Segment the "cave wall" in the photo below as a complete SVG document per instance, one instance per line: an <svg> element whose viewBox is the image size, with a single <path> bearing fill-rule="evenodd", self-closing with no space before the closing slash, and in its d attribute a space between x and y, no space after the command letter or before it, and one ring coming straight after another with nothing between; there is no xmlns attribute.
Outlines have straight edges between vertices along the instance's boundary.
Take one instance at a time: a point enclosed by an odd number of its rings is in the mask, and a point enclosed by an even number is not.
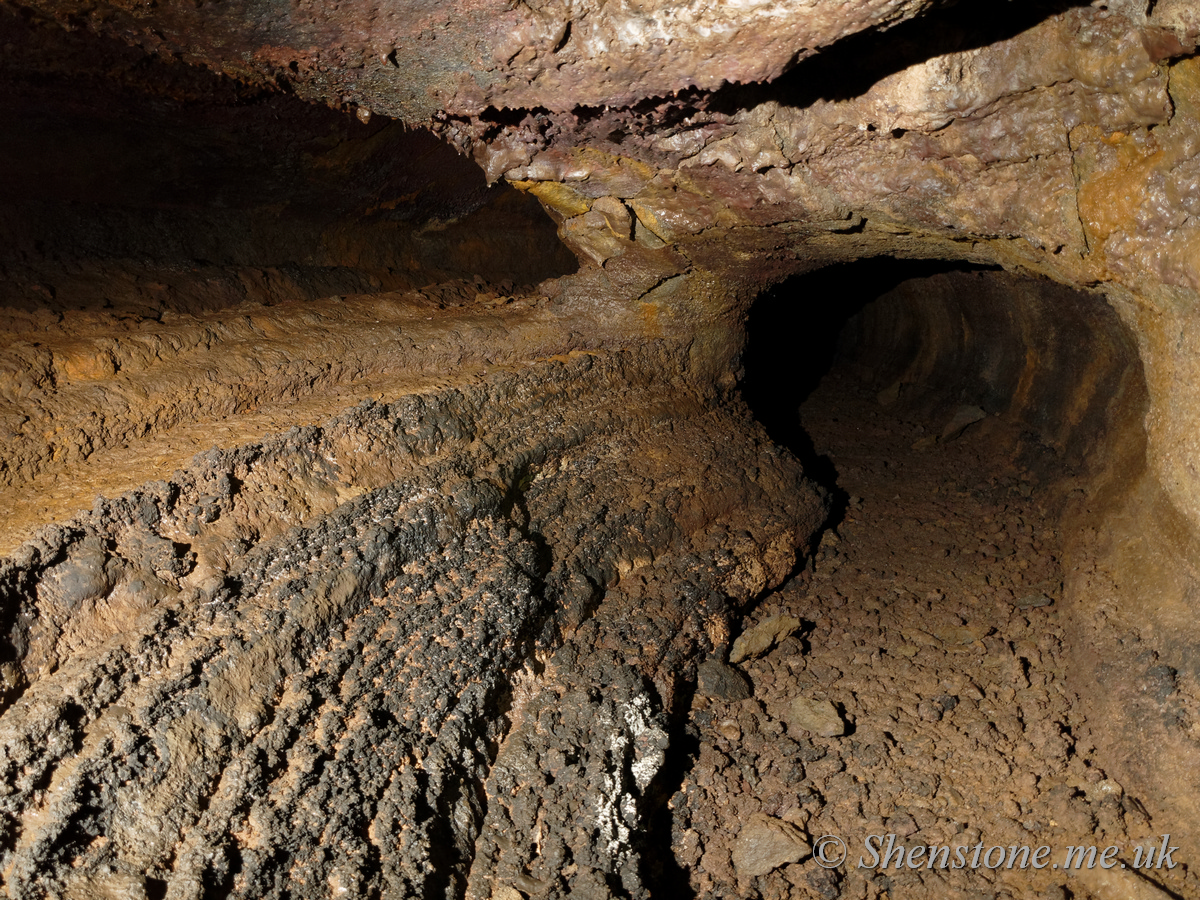
<svg viewBox="0 0 1200 900"><path fill-rule="evenodd" d="M650 340L634 351L566 354L552 360L497 370L475 383L357 407L324 423L228 451L211 451L171 477L103 503L68 525L48 527L6 560L0 575L8 621L2 742L5 886L10 895L267 896L327 883L358 895L462 894L468 870L477 896L516 878L533 879L552 895L592 889L616 876L632 894L644 893L640 861L643 818L666 747L665 719L698 660L727 640L733 611L790 572L794 553L819 526L825 507L795 463L750 431L731 455L729 438L748 423L705 404L681 375L679 353ZM585 825L579 836L564 828L536 850L523 838L545 820L566 824L576 817ZM521 717L541 708L558 722L526 734ZM563 847L573 851L574 874L561 872ZM612 839L593 843L592 827L607 827ZM530 772L554 772L553 791Z"/></svg>
<svg viewBox="0 0 1200 900"><path fill-rule="evenodd" d="M1105 761L1172 822L1197 822L1193 723L1200 482L1195 467L1197 293L1200 289L1200 20L1189 2L949 6L888 0L794 4L402 4L114 4L48 0L0 6L5 118L24 123L0 139L0 469L5 887L12 896L272 894L288 879L366 893L644 893L641 836L675 705L705 654L722 651L736 612L788 574L823 522L828 498L766 435L737 397L746 316L756 294L792 275L871 256L942 259L1003 269L901 286L853 325L882 391L933 407L976 402L1060 455L1076 477L1056 496L1074 539L1064 592L1077 624L1076 689L1097 723ZM537 852L516 838L548 818L587 825Z"/></svg>
<svg viewBox="0 0 1200 900"><path fill-rule="evenodd" d="M1127 298L996 271L947 273L905 280L849 320L840 344L847 360L879 393L880 401L930 424L929 449L961 405L977 406L988 416L972 427L1007 452L1015 469L1033 476L1040 502L1064 523L1063 597L1073 621L1071 684L1094 720L1090 737L1100 748L1106 767L1123 783L1134 784L1157 809L1167 811L1181 839L1192 845L1200 812L1189 789L1197 763L1193 725L1200 680L1196 654L1194 532L1156 473L1154 442L1147 426L1155 417L1145 335L1129 325ZM1170 403L1176 421L1189 415L1176 387L1161 392L1158 401Z"/></svg>
<svg viewBox="0 0 1200 900"><path fill-rule="evenodd" d="M1062 475L1071 471L1094 494L1101 493L1105 478L1120 478L1127 487L1144 474L1146 441L1139 425L1147 410L1146 383L1133 335L1101 293L1075 289L1053 282L991 269L966 272L955 271L908 279L874 300L848 322L839 339L843 355L878 392L881 404L900 403L929 419L952 417L957 406L974 405L989 416L976 427L985 431L996 420L1025 430L1028 442L1051 452L1060 471L1046 475L1060 489L1074 490Z"/></svg>
<svg viewBox="0 0 1200 900"><path fill-rule="evenodd" d="M536 202L504 188L490 189L476 167L425 130L380 117L372 120L303 101L285 90L249 84L147 54L119 40L71 31L40 21L25 10L0 6L1 115L17 124L0 139L0 293L10 330L40 329L65 313L106 310L112 317L212 311L247 301L261 303L415 288L462 278L527 285L575 270L574 258L554 242Z"/></svg>

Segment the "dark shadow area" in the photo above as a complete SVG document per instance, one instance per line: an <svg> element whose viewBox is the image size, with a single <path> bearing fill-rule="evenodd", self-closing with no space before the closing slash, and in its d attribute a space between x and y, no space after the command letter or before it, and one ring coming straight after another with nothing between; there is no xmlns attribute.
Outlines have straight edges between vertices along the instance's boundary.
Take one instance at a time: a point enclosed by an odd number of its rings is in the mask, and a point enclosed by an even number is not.
<svg viewBox="0 0 1200 900"><path fill-rule="evenodd" d="M0 131L0 307L24 310L110 310L145 315L166 309L193 312L276 295L299 300L416 287L457 279L480 279L491 284L528 285L575 271L577 264L536 200L506 185L488 187L482 169L432 134L380 116L358 115L302 100L281 87L252 85L80 30L71 33L20 10L0 7L0 113L9 126Z"/></svg>
<svg viewBox="0 0 1200 900"><path fill-rule="evenodd" d="M797 410L839 358L839 339L847 322L865 306L906 280L972 268L959 263L880 257L848 263L837 263L787 280L764 293L754 303L747 323L747 346L743 357L744 377L742 388L744 399L775 442L787 447L803 461L812 446L800 423Z"/></svg>
<svg viewBox="0 0 1200 900"><path fill-rule="evenodd" d="M691 898L696 896L689 883L689 871L679 863L672 851L673 837L674 805L688 802L681 790L700 753L701 733L690 720L696 689L696 684L680 681L673 708L669 713L670 742L667 748L663 765L647 789L647 806L651 811L646 832L647 838L641 848L642 860L642 876L654 895L677 898Z"/></svg>
<svg viewBox="0 0 1200 900"><path fill-rule="evenodd" d="M774 442L786 447L801 461L807 474L831 492L832 507L829 522L835 526L845 512L847 497L837 486L837 472L830 458L818 454L800 420L799 408L844 353L842 338L846 324L869 303L908 280L974 268L960 263L879 257L848 263L839 263L790 278L757 298L748 318L742 389L744 399Z"/></svg>
<svg viewBox="0 0 1200 900"><path fill-rule="evenodd" d="M1055 15L1077 8L1088 8L1091 4L1080 0L1019 0L1000 4L948 3L887 30L871 29L849 36L805 59L771 83L729 87L713 93L707 109L730 114L770 99L795 108L805 108L820 100L843 101L859 97L884 78L942 55L978 49L1011 39Z"/></svg>

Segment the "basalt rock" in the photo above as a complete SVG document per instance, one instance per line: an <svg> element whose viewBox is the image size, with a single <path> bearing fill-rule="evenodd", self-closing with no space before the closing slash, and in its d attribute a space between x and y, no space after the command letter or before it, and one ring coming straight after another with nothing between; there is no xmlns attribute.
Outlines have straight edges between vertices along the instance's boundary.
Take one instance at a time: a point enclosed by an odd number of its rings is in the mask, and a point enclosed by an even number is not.
<svg viewBox="0 0 1200 900"><path fill-rule="evenodd" d="M21 660L3 719L5 882L11 896L166 888L169 896L289 894L305 883L340 886L352 894L413 895L464 889L464 878L560 895L574 880L562 871L564 851L580 870L640 892L638 853L646 802L668 743L663 723L696 658L723 641L737 606L788 574L795 550L822 520L823 504L794 463L754 437L751 423L707 409L682 383L647 391L672 363L644 352L600 358L582 353L526 371L489 377L476 386L359 407L333 420L234 451L214 451L168 480L99 504L89 515L39 534L4 566L10 652ZM537 822L555 834L559 845L524 846ZM729 437L744 432L741 461L728 454Z"/></svg>
<svg viewBox="0 0 1200 900"><path fill-rule="evenodd" d="M756 296L787 279L837 265L822 294L789 299L802 318L773 345L780 357L851 294L865 257L945 260L971 268L892 283L843 330L841 350L886 404L938 422L917 439L932 453L956 410L973 410L963 437L1019 433L1013 458L1059 460L1044 506L1062 521L1065 575L1018 609L1066 608L1072 624L1070 683L1090 716L1097 756L1198 859L1195 722L1200 475L1194 463L1200 403L1200 17L1187 0L949 5L920 0L699 3L459 0L435 4L31 0L0 4L0 106L11 126L0 141L0 876L10 896L646 896L665 852L653 839L705 659L726 659L739 615L793 573L846 499L815 481L827 464L753 419L746 328ZM920 635L949 654L996 637L967 622ZM967 536L986 560L1006 558L1025 534ZM781 631L737 659L798 640Z"/></svg>

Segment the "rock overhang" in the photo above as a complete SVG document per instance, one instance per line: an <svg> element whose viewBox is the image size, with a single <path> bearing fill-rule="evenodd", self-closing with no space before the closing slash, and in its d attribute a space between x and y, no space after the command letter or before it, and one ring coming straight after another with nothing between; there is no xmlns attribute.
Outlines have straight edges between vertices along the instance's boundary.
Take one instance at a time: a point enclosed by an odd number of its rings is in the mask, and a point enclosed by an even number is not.
<svg viewBox="0 0 1200 900"><path fill-rule="evenodd" d="M614 439L606 462L633 485L672 453L672 440L632 434L672 407L676 428L695 417L693 461L662 478L664 498L689 479L711 478L713 427L750 438L717 469L721 488L671 511L675 524L632 518L612 530L610 550L581 552L571 536L550 543L581 556L562 572L560 636L588 626L599 593L612 592L611 620L635 619L639 604L661 604L690 566L713 569L647 643L644 672L687 671L689 650L719 648L730 618L713 585L742 602L786 574L792 555L819 523L823 500L725 405L734 402L746 311L763 287L819 265L883 254L985 263L1092 290L1095 303L1110 302L1134 337L1146 381L1145 407L1115 412L1108 425L1145 435L1098 515L1113 525L1111 559L1138 587L1124 598L1123 621L1147 624L1157 651L1177 663L1199 642L1186 621L1194 588L1185 567L1200 523L1200 486L1194 473L1196 291L1200 283L1200 69L1193 54L1200 24L1188 3L1030 4L1014 19L973 31L940 4L865 2L797 4L488 4L323 7L260 1L233 6L30 3L36 14L138 48L163 60L202 64L268 93L290 92L346 111L376 142L335 141L327 169L357 173L359 187L392 164L402 175L426 146L379 116L430 129L485 171L537 200L579 262L579 272L527 291L494 289L469 276L487 249L486 228L462 230L434 251L462 250L444 272L465 280L373 312L382 285L339 283L336 323L300 310L252 310L225 338L275 359L313 363L273 396L245 398L242 384L212 386L212 404L296 403L306 392L334 390L322 415L363 398L341 383L421 394L458 409L443 379L479 379L475 425L488 442L466 505L445 515L438 539L460 538L455 518L507 516L524 528L587 512L577 486L599 463L588 442ZM326 485L321 464L299 438L277 480L294 482L294 496L246 516L254 527L208 540L203 601L232 602L224 574L238 554L287 557L292 507L337 520L297 534L324 554L321 530L354 529L353 509L358 484ZM597 422L546 419L545 433L580 447L553 460L561 477L539 481L532 513L493 495L541 475L540 449L518 448L521 466L500 457L529 436L555 401L599 412ZM486 191L448 178L448 190L387 211L438 230L470 210L495 211ZM62 354L65 378L124 393L136 362L107 347ZM538 591L540 528L501 537L517 548L496 566L512 598ZM75 553L94 571L125 568L87 561L114 548L70 531L47 540L45 570ZM131 513L101 504L83 530L113 531L117 557L145 568L136 550L123 549ZM1114 738L1110 756L1145 787L1168 751L1144 760L1121 760L1140 724L1135 716ZM236 522L219 491L189 485L197 509L175 510L204 536L213 510ZM340 588L305 570L313 595L335 605L380 599L382 586ZM380 336L377 347L305 340L305 328ZM330 253L369 258L361 233L340 232ZM657 378L672 387L630 414L621 404ZM631 710L645 703L635 676L620 668L619 691ZM777 496L739 480L739 468L766 471ZM241 299L270 298L283 281L268 274ZM189 321L164 341L190 340L211 325ZM511 403L520 427L502 424L491 403ZM169 562L155 605L179 589ZM407 366L428 381L382 380ZM629 863L629 849L620 843L605 866ZM83 408L78 433L101 443ZM47 618L63 604L46 582ZM745 538L736 527L758 516L762 527ZM613 509L641 509L632 490ZM263 428L293 424L273 409ZM1084 300L1070 321L1090 328ZM380 483L395 475L393 463L378 463ZM236 445L250 436L234 428L222 438ZM1167 722L1163 740L1188 747ZM436 450L441 422L421 440ZM75 640L70 627L41 644ZM1091 600L1081 583L1076 598L1085 613ZM545 612L526 612L531 635ZM613 775L589 773L593 790ZM1110 712L1116 688L1095 707ZM724 411L704 424L706 404ZM651 658L660 643L676 655ZM1071 386L1054 401L1070 407ZM1081 684L1095 663L1083 657Z"/></svg>

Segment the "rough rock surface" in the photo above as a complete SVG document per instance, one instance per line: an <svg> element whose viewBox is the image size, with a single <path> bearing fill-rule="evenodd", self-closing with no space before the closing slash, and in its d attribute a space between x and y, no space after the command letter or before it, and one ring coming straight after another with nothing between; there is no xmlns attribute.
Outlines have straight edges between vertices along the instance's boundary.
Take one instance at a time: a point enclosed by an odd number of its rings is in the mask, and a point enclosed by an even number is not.
<svg viewBox="0 0 1200 900"><path fill-rule="evenodd" d="M795 697L789 705L784 718L791 736L798 737L813 734L825 737L837 737L846 733L846 726L837 708L828 700L803 697Z"/></svg>
<svg viewBox="0 0 1200 900"><path fill-rule="evenodd" d="M731 663L738 663L750 658L757 658L767 651L777 642L791 635L800 625L800 621L788 616L773 616L740 635L734 640L729 659Z"/></svg>
<svg viewBox="0 0 1200 900"><path fill-rule="evenodd" d="M1170 830L1200 860L1197 740L1200 354L1200 16L1190 0L957 4L908 0L365 3L1 0L0 286L0 878L9 896L643 896L672 889L716 896L876 896L906 892L1132 892L1120 875L999 884L832 871L796 852L809 837L867 827L938 841L1018 840L1034 832L1123 846ZM832 472L795 421L800 365L829 355L852 304L878 298L842 330L842 357L867 386L834 380L862 424L882 401L895 418L861 465ZM767 355L786 365L756 382L755 297L774 284L826 268L820 290L794 289ZM852 298L877 255L970 264ZM846 734L795 740L786 716L797 697L825 704ZM785 593L762 597L791 576L831 511L845 523ZM864 503L887 513L866 548L857 534ZM942 764L959 753L986 779L978 790ZM1187 866L1163 879L1180 896L1200 895ZM811 622L786 637L762 613ZM914 480L891 491L887 452Z"/></svg>
<svg viewBox="0 0 1200 900"><path fill-rule="evenodd" d="M716 441L748 424L705 409L684 387L647 390L635 358L584 355L546 363L538 373L495 375L476 387L359 408L330 422L232 452L214 452L169 480L100 504L88 517L43 533L4 565L12 687L3 718L5 885L12 897L111 890L132 880L171 896L276 896L316 883L361 894L461 893L468 867L473 884L539 885L548 897L617 877L627 893L641 893L638 854L647 794L661 766L668 738L662 724L691 660L726 640L732 609L788 574L795 549L824 517L820 496L804 488L797 463L748 437L741 463ZM557 843L527 844L535 826L553 831ZM791 497L792 513L780 516L779 496Z"/></svg>
<svg viewBox="0 0 1200 900"><path fill-rule="evenodd" d="M622 106L696 86L711 90L727 82L757 82L771 79L820 48L867 28L891 26L932 6L931 0L810 0L801 4L770 2L719 4L697 0L674 6L632 2L610 4L588 0L557 0L517 5L491 0L458 0L450 4L402 3L381 11L367 3L305 8L247 0L216 13L184 3L165 4L150 15L115 4L82 4L69 0L39 5L39 12L129 38L151 52L176 54L233 74L285 80L307 94L409 119L428 118L431 114L478 115L490 107L568 111L580 106Z"/></svg>
<svg viewBox="0 0 1200 900"><path fill-rule="evenodd" d="M1109 723L1086 717L1064 676L1072 665L1071 618L1056 606L1016 611L1011 600L1032 588L1062 585L1064 555L1053 517L1061 455L1043 445L1023 443L1012 421L926 451L908 447L938 421L915 404L884 408L858 380L843 373L827 380L803 408L803 421L816 447L836 464L842 486L856 496L837 528L842 540L823 546L809 568L766 597L747 619L748 627L785 613L804 620L803 629L744 668L754 686L753 698L731 703L698 698L689 715L699 746L669 804L672 846L682 874L673 890L714 898L1055 897L1194 897L1200 888L1190 862L1177 850L1174 867L1133 874L1134 859L1160 844L1164 831L1148 818L1138 794L1106 768L1095 744ZM794 735L788 716L796 689L816 692L855 711L854 727L846 736ZM748 851L770 840L764 820L806 832L815 852L846 863L824 868L816 857L753 856ZM890 834L906 854L913 848L962 848L967 866L928 864L929 851L922 849L914 865L880 864ZM990 847L1051 847L1044 868L983 864ZM1112 867L1063 865L1070 846L1116 847ZM981 638L963 644L938 634L977 625ZM1160 671L1158 689L1169 696L1177 690ZM1000 557L984 550L990 543L1005 548ZM820 849L825 835L843 841ZM968 864L981 843L980 864Z"/></svg>
<svg viewBox="0 0 1200 900"><path fill-rule="evenodd" d="M731 855L733 866L739 878L749 879L765 875L784 865L800 862L812 852L803 832L791 823L756 812L742 827Z"/></svg>

